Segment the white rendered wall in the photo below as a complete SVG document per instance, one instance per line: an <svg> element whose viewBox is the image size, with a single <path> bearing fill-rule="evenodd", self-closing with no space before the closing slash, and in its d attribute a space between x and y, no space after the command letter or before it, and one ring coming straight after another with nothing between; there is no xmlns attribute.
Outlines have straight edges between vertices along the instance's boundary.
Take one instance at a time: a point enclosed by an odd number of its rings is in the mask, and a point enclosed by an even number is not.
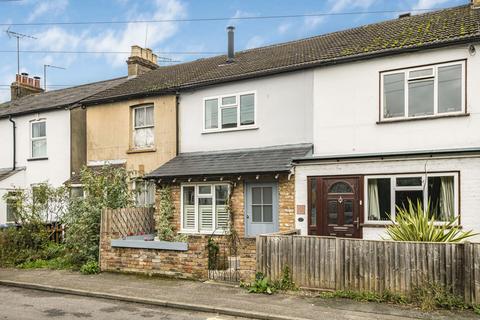
<svg viewBox="0 0 480 320"><path fill-rule="evenodd" d="M9 189L18 188L27 188L36 183L48 183L54 186L60 186L70 178L70 112L62 109L60 110L52 111L15 117L12 118L16 123L16 155L17 159L16 164L16 168L24 168L26 169L0 182L0 193L4 192ZM47 160L28 161L31 157L30 132L30 122L39 119L46 119L47 149ZM12 125L6 117L0 120L0 156L0 169L12 168ZM0 196L0 224L5 222L5 216L6 214L4 201Z"/></svg>
<svg viewBox="0 0 480 320"><path fill-rule="evenodd" d="M464 230L473 230L480 234L480 216L479 212L480 202L480 157L472 157L470 158L445 158L441 159L429 158L410 160L397 160L393 161L389 160L364 162L336 163L305 165L300 165L295 168L295 188L296 192L295 199L297 205L305 205L308 209L307 196L307 176L314 176L339 175L363 175L390 174L436 172L459 171L460 205L460 214L461 224ZM363 227L363 239L379 239L386 236L383 228ZM302 215L296 214L296 228L301 229L302 234L307 234L307 215ZM298 217L303 217L305 222L298 222ZM473 241L480 241L480 236L477 236ZM364 211L360 214L365 215Z"/></svg>
<svg viewBox="0 0 480 320"><path fill-rule="evenodd" d="M473 56L469 54L467 45L405 54L315 69L314 79L314 117L313 130L315 155L326 155L372 153L415 150L428 150L470 147L480 147L480 45L476 45L477 53ZM467 111L470 116L462 117L377 124L379 120L379 100L380 94L379 73L382 71L450 61L467 59Z"/></svg>
<svg viewBox="0 0 480 320"><path fill-rule="evenodd" d="M180 98L179 118L180 152L187 152L247 148L312 142L312 106L313 70L308 70L251 80L240 81L208 87L191 92L182 92ZM203 99L214 96L241 93L251 91L256 91L256 125L257 129L210 133L203 133Z"/></svg>

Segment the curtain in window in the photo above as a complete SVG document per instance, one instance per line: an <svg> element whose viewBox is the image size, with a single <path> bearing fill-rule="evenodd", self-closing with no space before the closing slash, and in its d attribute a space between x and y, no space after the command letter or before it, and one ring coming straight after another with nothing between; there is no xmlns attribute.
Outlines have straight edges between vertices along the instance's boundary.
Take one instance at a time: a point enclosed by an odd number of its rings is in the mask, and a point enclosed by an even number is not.
<svg viewBox="0 0 480 320"><path fill-rule="evenodd" d="M42 157L46 156L47 152L46 151L47 143L46 139L39 139L37 140L33 140L32 143L32 156L33 158Z"/></svg>
<svg viewBox="0 0 480 320"><path fill-rule="evenodd" d="M368 216L370 220L380 220L380 208L379 197L377 180L375 179L371 179L368 183L368 207L369 212Z"/></svg>
<svg viewBox="0 0 480 320"><path fill-rule="evenodd" d="M454 181L453 177L441 177L440 198L440 206L442 218L445 220L451 220L454 216Z"/></svg>
<svg viewBox="0 0 480 320"><path fill-rule="evenodd" d="M146 110L145 121L145 125L148 126L153 126L154 124L154 108L152 107L148 107L144 110Z"/></svg>
<svg viewBox="0 0 480 320"><path fill-rule="evenodd" d="M46 136L46 123L44 122L39 122L37 123L33 123L32 126L32 138L35 138L42 137Z"/></svg>

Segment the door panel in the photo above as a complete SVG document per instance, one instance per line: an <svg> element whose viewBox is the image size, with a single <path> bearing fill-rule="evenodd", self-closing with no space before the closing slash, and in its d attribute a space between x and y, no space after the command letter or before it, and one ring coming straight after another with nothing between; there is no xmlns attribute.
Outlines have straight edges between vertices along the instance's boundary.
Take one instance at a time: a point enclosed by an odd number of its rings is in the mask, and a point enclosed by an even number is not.
<svg viewBox="0 0 480 320"><path fill-rule="evenodd" d="M308 185L309 191L309 234L328 236L345 237L362 238L362 233L361 227L363 207L362 204L362 197L363 177L309 177Z"/></svg>
<svg viewBox="0 0 480 320"><path fill-rule="evenodd" d="M253 236L261 234L277 232L279 230L278 223L278 188L276 183L246 183L245 220L246 236Z"/></svg>

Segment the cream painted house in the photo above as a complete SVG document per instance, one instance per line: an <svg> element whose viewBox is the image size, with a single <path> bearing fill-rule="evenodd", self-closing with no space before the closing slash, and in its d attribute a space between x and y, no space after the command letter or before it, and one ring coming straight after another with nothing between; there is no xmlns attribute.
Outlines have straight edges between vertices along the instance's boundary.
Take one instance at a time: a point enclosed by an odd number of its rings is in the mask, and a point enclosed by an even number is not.
<svg viewBox="0 0 480 320"><path fill-rule="evenodd" d="M141 179L144 175L174 157L177 152L177 98L175 94L164 94L148 97L128 97L120 101L111 99L106 99L98 101L96 96L85 100L87 129L86 137L87 147L86 157L88 166L100 166L106 164L121 165L134 174L132 186L137 192L137 205L152 205L154 201L155 185ZM135 77L158 67L156 63L156 55L152 54L151 50L133 46L131 55L128 61L129 80L115 89L121 91L124 85L128 87Z"/></svg>

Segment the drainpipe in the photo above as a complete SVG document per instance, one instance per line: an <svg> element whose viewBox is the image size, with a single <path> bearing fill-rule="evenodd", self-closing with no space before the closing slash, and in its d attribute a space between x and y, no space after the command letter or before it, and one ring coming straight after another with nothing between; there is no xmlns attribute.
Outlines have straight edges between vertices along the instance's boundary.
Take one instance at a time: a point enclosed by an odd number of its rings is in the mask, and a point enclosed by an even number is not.
<svg viewBox="0 0 480 320"><path fill-rule="evenodd" d="M176 129L175 127L176 133L176 155L180 154L179 153L180 143L179 138L179 115L180 93L178 92L176 92L176 107Z"/></svg>
<svg viewBox="0 0 480 320"><path fill-rule="evenodd" d="M13 134L13 161L12 170L13 172L16 168L16 124L14 120L13 120L11 115L9 116L9 120L12 124Z"/></svg>

